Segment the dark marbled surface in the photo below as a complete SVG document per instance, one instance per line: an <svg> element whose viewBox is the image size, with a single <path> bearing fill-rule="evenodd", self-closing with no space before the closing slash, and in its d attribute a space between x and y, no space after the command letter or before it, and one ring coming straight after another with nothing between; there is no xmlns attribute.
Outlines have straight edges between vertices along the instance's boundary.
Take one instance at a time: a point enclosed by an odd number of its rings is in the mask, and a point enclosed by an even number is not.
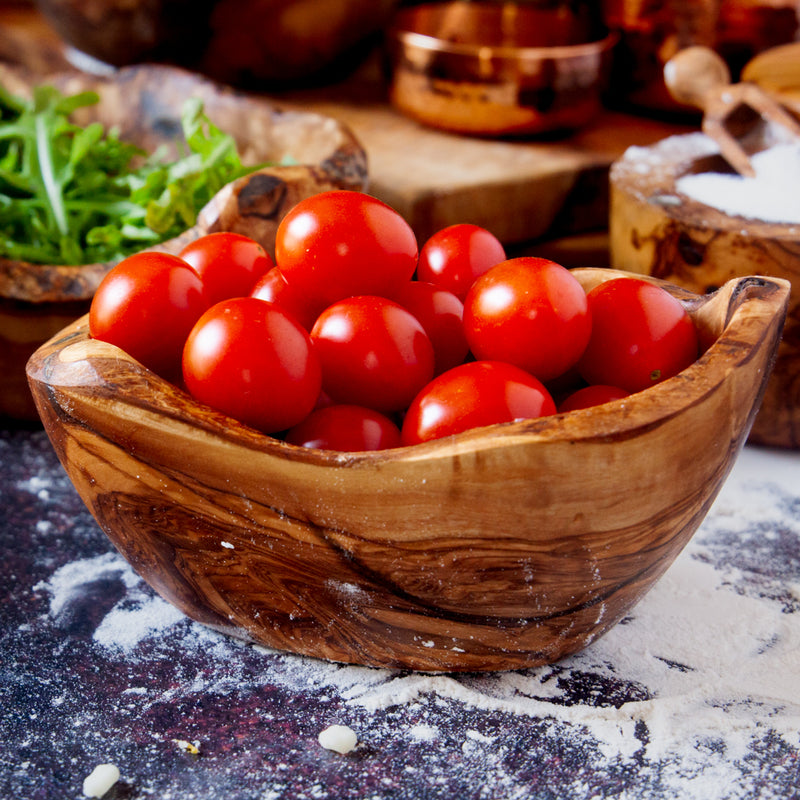
<svg viewBox="0 0 800 800"><path fill-rule="evenodd" d="M605 798L707 800L800 799L800 454L746 448L701 530L665 576L628 618L582 653L553 666L493 675L434 676L329 664L248 645L207 630L181 616L144 585L108 543L67 480L43 432L34 427L0 429L0 798L38 800L82 797L83 778L99 763L116 763L122 776L108 798L303 800L354 798L369 800ZM317 734L331 723L346 724L358 734L359 746L345 756L321 748ZM200 752L191 754L181 742L193 742Z"/></svg>

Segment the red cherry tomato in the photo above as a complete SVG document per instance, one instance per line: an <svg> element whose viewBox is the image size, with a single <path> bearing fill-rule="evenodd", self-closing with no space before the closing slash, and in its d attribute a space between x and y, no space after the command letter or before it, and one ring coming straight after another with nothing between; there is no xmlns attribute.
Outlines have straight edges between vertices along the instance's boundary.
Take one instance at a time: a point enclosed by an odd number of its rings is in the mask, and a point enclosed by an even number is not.
<svg viewBox="0 0 800 800"><path fill-rule="evenodd" d="M374 410L354 405L332 405L314 411L304 420L289 430L285 438L287 442L304 447L342 451L370 451L386 449L400 446L400 431L396 424L386 416Z"/></svg>
<svg viewBox="0 0 800 800"><path fill-rule="evenodd" d="M421 391L411 404L405 416L401 432L403 444L410 445L459 433L469 429L522 419L541 417L556 413L554 401L540 381L528 373L508 363L485 361L464 363L437 377Z"/></svg>
<svg viewBox="0 0 800 800"><path fill-rule="evenodd" d="M234 232L215 232L201 237L188 244L179 254L200 276L206 289L208 304L212 305L221 300L233 297L249 295L256 281L273 266L273 261L261 245L249 237Z"/></svg>
<svg viewBox="0 0 800 800"><path fill-rule="evenodd" d="M591 323L586 294L579 282L565 267L546 259L529 257L521 257L502 262L476 280L466 298L464 310L464 327L470 348L477 359L505 361L524 369L543 381L549 381L563 374L577 362L589 340Z"/></svg>
<svg viewBox="0 0 800 800"><path fill-rule="evenodd" d="M92 337L118 346L150 369L166 378L175 379L180 375L181 352L191 328L207 307L202 281L188 264L176 256L158 252L141 252L124 259L105 276L94 295L89 311L89 329Z"/></svg>
<svg viewBox="0 0 800 800"><path fill-rule="evenodd" d="M321 386L321 372L318 358L307 333L293 317L276 306L254 298L242 297L223 301L213 306L200 318L187 339L183 356L183 375L186 388L198 400L266 433L275 433L295 425L308 415L315 405Z"/></svg>
<svg viewBox="0 0 800 800"><path fill-rule="evenodd" d="M567 412L591 407L627 397L631 393L618 387L603 385L590 385L574 392L565 398L558 407L558 412Z"/></svg>
<svg viewBox="0 0 800 800"><path fill-rule="evenodd" d="M321 309L316 309L310 305L307 298L287 283L282 273L278 267L273 267L259 279L249 296L271 302L292 314L306 330L310 331Z"/></svg>
<svg viewBox="0 0 800 800"><path fill-rule="evenodd" d="M463 362L469 351L463 327L463 304L454 294L431 283L420 281L409 281L400 290L393 299L413 314L422 325L429 337L434 348L435 362L434 374L439 374Z"/></svg>
<svg viewBox="0 0 800 800"><path fill-rule="evenodd" d="M310 298L313 304L326 306L346 297L361 295L375 295L391 297L401 285L411 278L416 267L418 248L415 236L409 225L396 211L377 199L360 192L342 190L320 193L300 201L282 220L276 233L276 261L288 283Z"/></svg>
<svg viewBox="0 0 800 800"><path fill-rule="evenodd" d="M506 259L504 247L492 233L477 225L463 223L449 226L433 234L425 243L420 252L417 276L419 280L434 283L450 291L463 301L473 282L492 267Z"/></svg>
<svg viewBox="0 0 800 800"><path fill-rule="evenodd" d="M637 278L622 277L601 283L588 293L593 328L590 341L578 364L579 370L587 383L616 385L631 392L637 392L676 374L694 362L698 356L698 338L692 320L680 302L661 287Z"/></svg>
<svg viewBox="0 0 800 800"><path fill-rule="evenodd" d="M411 313L395 302L376 296L360 296L343 299L324 310L315 323L311 335L322 365L324 390L338 403L362 405L383 412L399 411L407 406L417 393L433 377L434 361L433 347L421 324Z"/></svg>

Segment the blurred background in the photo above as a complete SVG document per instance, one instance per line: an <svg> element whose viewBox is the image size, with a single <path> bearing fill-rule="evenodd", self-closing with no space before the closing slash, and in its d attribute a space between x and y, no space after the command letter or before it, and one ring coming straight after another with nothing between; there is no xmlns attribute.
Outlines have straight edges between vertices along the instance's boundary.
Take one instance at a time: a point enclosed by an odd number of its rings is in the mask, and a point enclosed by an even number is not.
<svg viewBox="0 0 800 800"><path fill-rule="evenodd" d="M69 47L69 55L83 68L90 64L85 55L103 64L118 66L150 60L181 65L234 85L259 88L304 84L328 84L343 78L363 63L385 36L396 10L421 4L407 0L36 0L35 7ZM787 0L520 0L516 3L497 1L503 8L528 7L578 15L591 15L618 35L608 89L609 102L652 112L676 110L660 79L663 65L679 49L695 43L714 47L728 62L735 78L744 63L760 51L797 39L800 4ZM31 1L0 3L9 8L35 5ZM515 39L513 25L508 34Z"/></svg>

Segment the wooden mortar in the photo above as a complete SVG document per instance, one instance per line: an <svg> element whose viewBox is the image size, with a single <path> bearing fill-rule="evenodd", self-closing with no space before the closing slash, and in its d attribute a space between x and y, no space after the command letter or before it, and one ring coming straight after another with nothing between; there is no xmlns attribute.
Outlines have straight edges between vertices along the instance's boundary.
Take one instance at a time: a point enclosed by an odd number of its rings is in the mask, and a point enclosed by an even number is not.
<svg viewBox="0 0 800 800"><path fill-rule="evenodd" d="M730 279L755 274L787 279L792 285L787 318L773 373L750 435L750 442L788 448L800 447L800 225L774 223L733 216L699 202L679 192L676 185L682 176L709 171L726 171L714 142L701 133L670 137L651 146L631 148L610 168L610 263L614 268L656 276L700 294L714 290Z"/></svg>

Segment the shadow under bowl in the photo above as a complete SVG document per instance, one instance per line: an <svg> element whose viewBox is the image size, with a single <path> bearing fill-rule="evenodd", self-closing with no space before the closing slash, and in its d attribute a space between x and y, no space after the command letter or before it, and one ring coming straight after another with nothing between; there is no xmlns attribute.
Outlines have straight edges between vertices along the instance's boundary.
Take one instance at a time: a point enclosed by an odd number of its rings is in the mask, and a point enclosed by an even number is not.
<svg viewBox="0 0 800 800"><path fill-rule="evenodd" d="M416 446L369 453L343 453L299 448L259 433L200 404L111 345L90 339L84 317L40 349L28 364L29 381L46 430L72 482L105 533L146 582L188 616L218 630L283 650L340 662L431 671L504 670L550 663L585 647L623 618L666 570L700 525L741 449L759 403L781 333L789 289L786 281L750 277L730 282L713 295L699 296L671 287L695 320L705 349L698 361L679 375L629 398L588 410L489 427ZM585 289L621 274L611 269L575 270Z"/></svg>

